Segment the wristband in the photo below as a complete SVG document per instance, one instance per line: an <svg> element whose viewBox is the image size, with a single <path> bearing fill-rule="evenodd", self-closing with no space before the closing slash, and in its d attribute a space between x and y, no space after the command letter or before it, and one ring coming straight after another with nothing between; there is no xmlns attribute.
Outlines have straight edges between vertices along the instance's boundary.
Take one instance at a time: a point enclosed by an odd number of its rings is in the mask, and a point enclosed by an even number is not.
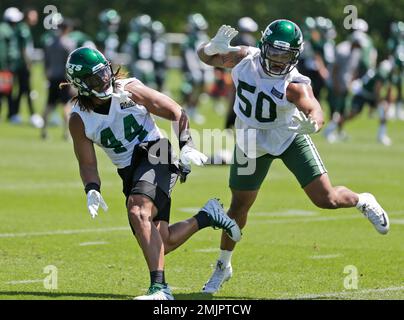
<svg viewBox="0 0 404 320"><path fill-rule="evenodd" d="M86 194L91 190L95 190L99 192L100 192L100 185L96 183L92 182L90 183L89 183L85 185L85 189L84 189Z"/></svg>
<svg viewBox="0 0 404 320"><path fill-rule="evenodd" d="M203 50L204 50L204 53L209 56L215 55L216 53L212 47L211 42L210 42L206 44Z"/></svg>
<svg viewBox="0 0 404 320"><path fill-rule="evenodd" d="M194 147L193 140L192 142L192 137L188 135L186 139L181 139L179 142L180 151L185 145L191 146L189 147Z"/></svg>

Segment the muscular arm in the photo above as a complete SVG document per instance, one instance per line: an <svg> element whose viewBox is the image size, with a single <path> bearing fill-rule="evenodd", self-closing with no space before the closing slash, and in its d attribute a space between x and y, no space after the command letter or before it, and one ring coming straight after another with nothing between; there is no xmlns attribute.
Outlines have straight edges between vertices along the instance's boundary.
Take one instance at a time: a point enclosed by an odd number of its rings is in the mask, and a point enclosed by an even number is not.
<svg viewBox="0 0 404 320"><path fill-rule="evenodd" d="M189 120L186 114L179 104L169 97L159 92L144 85L139 81L133 81L125 86L125 90L132 93L132 100L137 103L146 107L149 112L156 115L171 121L174 130L179 140L180 148L182 148L185 144L193 142L189 131Z"/></svg>
<svg viewBox="0 0 404 320"><path fill-rule="evenodd" d="M161 117L168 120L175 121L179 121L181 114L181 106L169 97L153 89L146 86L138 80L136 80L129 83L125 86L125 90L131 93L131 99L138 104L144 106L149 112L153 114Z"/></svg>
<svg viewBox="0 0 404 320"><path fill-rule="evenodd" d="M80 175L84 186L90 183L96 183L99 185L101 185L100 179L98 173L96 156L93 144L94 143L85 136L84 125L80 116L76 113L72 113L69 122L69 129L73 140L74 150L77 159L79 164Z"/></svg>
<svg viewBox="0 0 404 320"><path fill-rule="evenodd" d="M212 66L217 67L228 68L232 68L236 66L243 58L247 56L248 52L248 47L244 46L240 46L240 50L235 52L231 52L224 54L217 54L210 56L205 53L204 49L207 44L208 43L204 43L200 45L197 51L199 58L205 63Z"/></svg>
<svg viewBox="0 0 404 320"><path fill-rule="evenodd" d="M323 112L321 106L317 100L314 96L311 86L306 84L296 83L290 83L286 91L287 100L296 105L299 110L302 111L308 116L310 115L317 123L320 130L324 123L324 119Z"/></svg>

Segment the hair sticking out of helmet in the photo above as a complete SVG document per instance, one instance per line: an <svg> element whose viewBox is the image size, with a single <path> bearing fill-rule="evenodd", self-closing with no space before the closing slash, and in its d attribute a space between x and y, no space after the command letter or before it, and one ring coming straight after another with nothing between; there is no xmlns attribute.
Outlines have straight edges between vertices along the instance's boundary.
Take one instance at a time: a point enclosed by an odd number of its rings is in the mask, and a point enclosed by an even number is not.
<svg viewBox="0 0 404 320"><path fill-rule="evenodd" d="M283 19L274 21L268 25L262 35L259 45L261 52L260 59L263 70L270 76L280 76L285 75L292 71L295 66L297 65L298 59L303 49L303 36L301 30L294 22Z"/></svg>

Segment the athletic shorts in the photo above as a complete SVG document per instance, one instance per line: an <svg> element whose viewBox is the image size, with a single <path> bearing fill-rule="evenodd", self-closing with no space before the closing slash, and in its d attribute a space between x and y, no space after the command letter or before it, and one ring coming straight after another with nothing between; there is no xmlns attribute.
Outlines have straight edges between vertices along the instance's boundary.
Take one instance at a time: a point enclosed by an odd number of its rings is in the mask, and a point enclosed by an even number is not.
<svg viewBox="0 0 404 320"><path fill-rule="evenodd" d="M362 110L365 103L369 104L370 108L376 108L376 103L375 99L370 99L363 97L359 95L355 95L352 100L352 111L356 113L360 113Z"/></svg>
<svg viewBox="0 0 404 320"><path fill-rule="evenodd" d="M348 92L343 92L339 94L337 94L332 90L328 90L328 94L327 98L330 108L331 115L335 112L337 112L342 115L344 115L345 114L348 96Z"/></svg>
<svg viewBox="0 0 404 320"><path fill-rule="evenodd" d="M22 93L29 93L30 91L30 71L25 67L23 67L19 69L17 73L17 77L19 85L19 92Z"/></svg>
<svg viewBox="0 0 404 320"><path fill-rule="evenodd" d="M317 177L327 172L315 146L314 145L309 135L297 135L292 143L281 155L277 156L266 154L255 159L247 158L236 144L232 164L230 170L229 187L234 190L249 191L258 190L265 178L274 159L281 159L287 167L295 176L303 189ZM250 170L252 174L245 174L244 169L248 167L252 168L255 164L255 170Z"/></svg>
<svg viewBox="0 0 404 320"><path fill-rule="evenodd" d="M67 104L72 97L72 95L70 94L70 90L68 86L63 87L59 88L60 83L66 82L66 80L64 79L52 79L49 81L48 96L48 105L54 106L54 108L59 101L63 104Z"/></svg>
<svg viewBox="0 0 404 320"><path fill-rule="evenodd" d="M154 217L153 221L157 221L161 220L169 222L171 202L171 192L178 178L176 161L171 149L171 145L167 139L161 139L159 140L142 143L136 146L132 158L132 163L130 166L117 170L123 182L123 192L126 197L126 203L130 195L139 194L144 195L151 199L158 211L157 215ZM149 159L156 159L159 155L153 154L156 150L166 150L169 154L169 163L159 163L155 164L150 162Z"/></svg>

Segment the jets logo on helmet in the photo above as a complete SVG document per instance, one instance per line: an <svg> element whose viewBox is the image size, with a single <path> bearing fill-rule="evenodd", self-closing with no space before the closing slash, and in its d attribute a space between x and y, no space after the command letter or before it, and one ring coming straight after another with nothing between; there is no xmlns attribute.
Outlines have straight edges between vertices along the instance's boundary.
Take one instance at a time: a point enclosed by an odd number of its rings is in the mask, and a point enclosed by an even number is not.
<svg viewBox="0 0 404 320"><path fill-rule="evenodd" d="M66 78L68 82L78 89L79 95L88 96L94 96L100 99L107 99L111 97L113 92L113 85L115 80L113 74L111 64L104 56L102 53L95 49L87 47L81 47L71 52L67 60L66 67Z"/></svg>
<svg viewBox="0 0 404 320"><path fill-rule="evenodd" d="M272 76L278 76L285 75L292 71L297 64L299 56L303 49L303 36L299 27L291 21L283 19L274 21L268 25L262 35L259 45L261 52L260 59L263 70L268 74Z"/></svg>
<svg viewBox="0 0 404 320"><path fill-rule="evenodd" d="M68 63L67 62L66 69L67 67L67 73L68 71L71 75L74 71L80 71L82 69L82 65L76 65Z"/></svg>

